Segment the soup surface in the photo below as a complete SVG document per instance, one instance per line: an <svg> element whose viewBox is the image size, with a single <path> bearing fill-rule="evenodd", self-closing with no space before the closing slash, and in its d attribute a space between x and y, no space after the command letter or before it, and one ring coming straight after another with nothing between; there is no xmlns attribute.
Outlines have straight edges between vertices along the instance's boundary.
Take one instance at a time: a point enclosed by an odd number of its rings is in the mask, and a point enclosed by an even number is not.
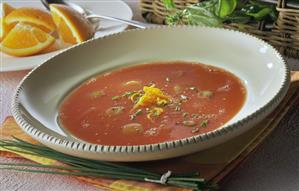
<svg viewBox="0 0 299 191"><path fill-rule="evenodd" d="M193 63L180 61L168 62L154 63L132 66L101 74L86 81L68 95L62 102L59 113L59 120L62 126L74 136L88 142L93 143L107 145L134 145L149 144L180 139L211 131L216 129L231 119L241 108L245 100L246 94L246 89L238 78L232 74L222 69L197 63Z"/></svg>

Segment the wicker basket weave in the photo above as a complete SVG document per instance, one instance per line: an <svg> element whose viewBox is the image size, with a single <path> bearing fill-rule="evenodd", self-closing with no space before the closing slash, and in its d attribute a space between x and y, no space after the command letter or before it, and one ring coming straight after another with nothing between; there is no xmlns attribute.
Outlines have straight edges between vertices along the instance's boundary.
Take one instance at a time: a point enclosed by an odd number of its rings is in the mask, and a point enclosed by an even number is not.
<svg viewBox="0 0 299 191"><path fill-rule="evenodd" d="M278 14L278 18L276 22L270 30L269 29L265 30L265 23L261 22L255 25L242 25L241 29L240 26L236 24L225 25L225 28L228 28L238 30L252 34L268 42L274 46L283 54L289 57L299 58L299 9L286 7L287 0L278 0L277 7ZM165 18L167 11L162 1L163 0L140 0L140 5L143 17L149 22L160 24L164 24ZM197 3L201 0L174 0L177 9L184 9L186 6Z"/></svg>

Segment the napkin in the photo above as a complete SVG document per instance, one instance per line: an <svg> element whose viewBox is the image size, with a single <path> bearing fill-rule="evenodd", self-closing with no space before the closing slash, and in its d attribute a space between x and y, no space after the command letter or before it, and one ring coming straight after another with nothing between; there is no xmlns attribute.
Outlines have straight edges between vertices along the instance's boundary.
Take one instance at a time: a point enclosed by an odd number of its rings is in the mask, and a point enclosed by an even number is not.
<svg viewBox="0 0 299 191"><path fill-rule="evenodd" d="M277 126L281 120L293 105L299 104L299 83L294 81L299 79L298 73L292 73L292 80L293 82L286 96L276 110L260 123L245 133L227 142L209 149L193 154L177 158L158 161L133 163L128 164L133 167L161 173L167 172L169 170L176 172L190 172L199 171L202 177L212 182L217 183L224 179L227 175L247 158ZM176 191L184 191L189 189L177 188L144 182L121 180L116 180L100 178L80 177L73 177L79 180L89 183L104 190L123 191L147 191L154 190L165 191L169 190ZM11 139L11 135L36 145L38 142L34 140L23 132L16 123L14 119L10 115L4 122L0 130L0 139ZM7 157L24 158L40 164L63 165L57 161L45 158L5 150L0 148L0 157Z"/></svg>

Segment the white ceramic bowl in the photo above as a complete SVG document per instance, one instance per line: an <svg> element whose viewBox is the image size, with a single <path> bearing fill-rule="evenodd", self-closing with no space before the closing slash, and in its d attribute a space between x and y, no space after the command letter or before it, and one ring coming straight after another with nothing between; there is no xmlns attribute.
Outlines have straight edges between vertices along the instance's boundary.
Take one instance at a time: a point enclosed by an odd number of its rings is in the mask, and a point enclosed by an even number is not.
<svg viewBox="0 0 299 191"><path fill-rule="evenodd" d="M12 112L17 122L26 133L42 143L54 149L68 154L87 158L114 161L142 161L164 159L196 152L219 144L239 135L252 127L266 117L280 102L285 95L289 85L289 70L280 54L272 47L263 41L244 33L223 29L195 27L186 27L165 27L140 30L132 30L89 41L69 49L50 59L35 69L25 77L18 87L13 101ZM155 144L132 146L109 146L92 144L80 141L63 132L57 122L58 106L66 94L74 87L90 77L109 69L132 64L164 60L180 60L195 61L223 68L237 75L244 83L247 89L247 99L240 112L231 120L223 126L211 132L179 140Z"/></svg>

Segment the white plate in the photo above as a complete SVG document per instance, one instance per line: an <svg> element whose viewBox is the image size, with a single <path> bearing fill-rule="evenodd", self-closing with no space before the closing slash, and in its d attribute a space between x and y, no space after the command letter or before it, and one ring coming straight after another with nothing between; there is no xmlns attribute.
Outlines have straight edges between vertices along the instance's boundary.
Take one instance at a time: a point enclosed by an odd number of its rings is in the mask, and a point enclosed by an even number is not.
<svg viewBox="0 0 299 191"><path fill-rule="evenodd" d="M109 1L105 0L89 1L88 0L80 1L73 0L72 2L78 3L80 5L93 11L94 13L126 19L132 19L133 14L132 11L128 5L122 1L118 0ZM55 55L62 50L52 52L33 56L25 57L15 57L9 56L1 52L0 53L1 62L0 63L0 72L15 71L29 69L33 68L37 66L49 58ZM126 25L106 20L101 21L102 30L95 34L95 39L106 35L123 31L128 26ZM4 0L3 2L7 2L14 7L35 7L44 8L42 4L39 0L24 1L24 0L20 1L12 0Z"/></svg>

